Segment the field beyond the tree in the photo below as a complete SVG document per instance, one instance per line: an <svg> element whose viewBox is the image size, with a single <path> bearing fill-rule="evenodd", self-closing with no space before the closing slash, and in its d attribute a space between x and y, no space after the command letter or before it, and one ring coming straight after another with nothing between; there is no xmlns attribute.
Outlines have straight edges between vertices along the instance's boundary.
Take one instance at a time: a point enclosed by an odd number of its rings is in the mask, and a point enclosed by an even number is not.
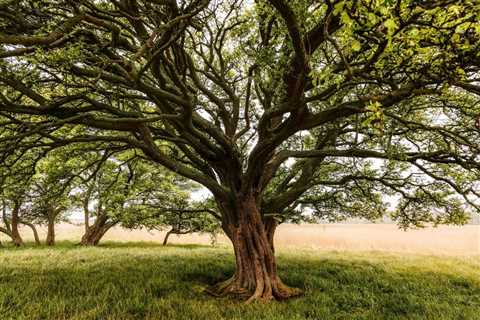
<svg viewBox="0 0 480 320"><path fill-rule="evenodd" d="M285 249L298 249L296 248L320 250L359 251L382 251L415 254L453 255L457 256L480 255L480 225L452 226L440 226L436 228L429 228L404 231L392 224L304 224L298 225L286 224L279 227L275 237L276 246ZM104 241L123 242L149 242L162 243L165 233L161 231L129 230L117 227L109 231L104 237ZM57 239L61 241L79 241L84 231L82 225L62 224L57 226ZM209 235L191 234L178 236L172 235L169 239L169 243L176 244L195 244L208 245L212 242ZM24 228L20 231L25 240L34 241L30 229ZM230 246L230 241L223 236L219 236L217 240L220 245ZM46 232L45 228L38 228L43 242ZM0 233L0 239L7 241Z"/></svg>
<svg viewBox="0 0 480 320"><path fill-rule="evenodd" d="M53 248L28 246L23 248L0 248L0 312L2 320L15 319L116 319L383 319L480 319L480 256L454 257L368 252L278 249L279 272L286 283L305 289L305 296L284 302L246 305L229 298L214 298L204 293L204 288L231 275L234 269L232 250L226 246L213 247L198 245L174 245L163 247L154 243L108 243L96 248L80 247L71 242L64 242Z"/></svg>

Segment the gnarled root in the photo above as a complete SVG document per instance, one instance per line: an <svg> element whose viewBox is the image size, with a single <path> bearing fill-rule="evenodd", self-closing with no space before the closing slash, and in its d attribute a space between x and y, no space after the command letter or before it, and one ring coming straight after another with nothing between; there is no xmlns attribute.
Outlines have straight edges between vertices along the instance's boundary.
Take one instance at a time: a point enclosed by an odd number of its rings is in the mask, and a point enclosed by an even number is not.
<svg viewBox="0 0 480 320"><path fill-rule="evenodd" d="M277 222L273 219L264 219L258 208L257 200L252 193L238 199L238 206L230 216L232 220L223 221L224 231L232 242L235 254L236 271L233 277L208 289L207 292L215 296L236 295L242 298L246 298L246 303L258 301L267 302L273 300L282 300L300 295L302 291L285 285L278 276L274 250L273 237Z"/></svg>
<svg viewBox="0 0 480 320"><path fill-rule="evenodd" d="M237 276L233 276L233 277L225 281L216 284L206 289L205 292L211 295L216 297L220 297L229 295L246 296L248 295L248 290L242 287L238 281Z"/></svg>
<svg viewBox="0 0 480 320"><path fill-rule="evenodd" d="M207 293L216 297L229 296L235 296L241 299L245 299L245 303L260 302L268 302L274 300L283 300L301 295L303 292L301 289L289 287L282 282L278 277L274 277L273 281L269 278L260 278L242 283L238 277L235 276L227 280L219 283L205 290ZM248 285L248 283L253 284L255 285Z"/></svg>

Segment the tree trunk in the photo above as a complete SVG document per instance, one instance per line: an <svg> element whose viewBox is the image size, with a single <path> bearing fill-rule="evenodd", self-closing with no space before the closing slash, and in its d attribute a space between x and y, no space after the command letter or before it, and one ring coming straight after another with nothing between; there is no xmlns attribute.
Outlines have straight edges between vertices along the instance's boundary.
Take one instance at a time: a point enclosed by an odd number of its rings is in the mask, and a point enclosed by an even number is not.
<svg viewBox="0 0 480 320"><path fill-rule="evenodd" d="M227 218L223 222L224 230L233 243L236 261L236 271L232 278L224 282L218 284L208 290L212 294L217 295L234 294L248 297L247 303L255 301L268 301L274 299L280 300L301 294L301 290L288 287L282 282L277 273L277 266L274 252L273 239L276 223L273 219L263 220L254 197L250 196L240 200L236 212L236 221L234 222Z"/></svg>
<svg viewBox="0 0 480 320"><path fill-rule="evenodd" d="M21 221L21 223L31 228L31 229L33 233L36 245L40 245L41 244L39 236L36 228L35 225L29 222L23 221Z"/></svg>
<svg viewBox="0 0 480 320"><path fill-rule="evenodd" d="M105 214L98 216L93 225L88 228L83 236L81 240L80 245L89 246L96 246L110 228L111 228L117 223L113 221L108 222L109 217Z"/></svg>
<svg viewBox="0 0 480 320"><path fill-rule="evenodd" d="M169 230L166 234L163 241L163 246L166 246L167 245L169 236L174 232L174 229L173 228Z"/></svg>
<svg viewBox="0 0 480 320"><path fill-rule="evenodd" d="M12 241L15 246L22 246L23 244L23 239L22 239L18 229L19 224L20 220L19 219L19 215L20 203L16 201L15 200L14 205L12 212L11 226L11 235Z"/></svg>
<svg viewBox="0 0 480 320"><path fill-rule="evenodd" d="M80 244L86 246L94 246L98 245L99 242L105 233L106 232L102 232L102 228L96 228L92 225L89 229L82 237Z"/></svg>
<svg viewBox="0 0 480 320"><path fill-rule="evenodd" d="M54 219L49 219L47 227L47 232L46 245L49 246L54 246L55 244L55 224Z"/></svg>

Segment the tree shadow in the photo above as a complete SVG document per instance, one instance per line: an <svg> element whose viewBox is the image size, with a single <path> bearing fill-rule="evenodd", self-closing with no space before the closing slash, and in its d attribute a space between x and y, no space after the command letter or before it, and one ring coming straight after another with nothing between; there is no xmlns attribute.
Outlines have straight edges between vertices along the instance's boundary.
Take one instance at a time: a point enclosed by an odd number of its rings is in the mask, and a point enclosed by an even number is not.
<svg viewBox="0 0 480 320"><path fill-rule="evenodd" d="M191 250L204 248L207 249L215 248L211 245L193 244L169 244L164 247L161 243L148 241L126 242L105 241L95 246L82 246L79 242L64 240L66 241L57 241L54 246L46 246L43 242L40 246L31 241L27 241L21 246L16 246L9 242L2 242L2 246L0 246L0 250L23 250L27 249L44 250L69 249L82 248L110 248L114 249L129 248L136 248L140 249L145 248L182 249Z"/></svg>
<svg viewBox="0 0 480 320"><path fill-rule="evenodd" d="M207 248L211 249L213 247L209 245L193 244L168 244L164 246L160 243L156 242L145 241L131 242L122 242L106 241L101 243L96 247L103 248L163 248L167 249L169 248L186 249L190 250L203 248Z"/></svg>
<svg viewBox="0 0 480 320"><path fill-rule="evenodd" d="M10 242L2 242L3 246L1 247L0 248L0 253L2 249L7 250L29 250L33 249L37 250L68 249L72 249L76 247L80 243L66 240L64 241L56 241L55 245L53 246L46 246L43 241L40 245L37 244L33 241L24 241L23 245L19 246L17 246Z"/></svg>

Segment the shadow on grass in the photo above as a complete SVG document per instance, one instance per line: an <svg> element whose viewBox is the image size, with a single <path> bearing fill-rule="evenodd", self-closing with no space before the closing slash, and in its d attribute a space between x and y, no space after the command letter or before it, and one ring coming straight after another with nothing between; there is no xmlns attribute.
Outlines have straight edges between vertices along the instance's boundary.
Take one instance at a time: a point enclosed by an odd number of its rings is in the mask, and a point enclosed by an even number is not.
<svg viewBox="0 0 480 320"><path fill-rule="evenodd" d="M55 250L81 248L113 248L117 249L126 248L124 249L133 248L137 248L141 249L154 248L172 249L173 248L190 250L203 248L208 249L217 248L211 245L191 244L169 244L164 247L161 243L148 241L126 242L105 241L95 246L83 246L78 242L71 241L65 240L67 241L57 241L54 246L47 246L43 244L38 245L34 242L27 241L21 246L16 246L9 242L4 243L0 246L0 250L20 250L24 249L47 250Z"/></svg>
<svg viewBox="0 0 480 320"><path fill-rule="evenodd" d="M167 249L168 248L190 249L209 248L213 247L209 245L193 244L168 244L164 247L161 243L155 242L147 242L143 241L133 242L122 242L106 241L99 244L98 247L103 248L163 248Z"/></svg>
<svg viewBox="0 0 480 320"><path fill-rule="evenodd" d="M180 245L168 246L163 250L141 250L147 248L163 247L157 244L142 243L105 243L99 248L109 248L113 250L66 250L52 251L48 255L38 254L26 257L19 252L18 257L10 255L8 263L3 263L0 250L0 313L4 319L281 319L477 319L480 308L480 280L476 279L474 273L470 276L457 275L450 269L434 273L422 267L420 258L418 266L402 265L401 259L371 261L336 257L331 258L282 256L279 261L280 273L286 284L305 289L305 297L285 302L262 305L244 306L231 299L215 299L203 293L205 287L229 277L234 272L233 257L229 250L195 245ZM75 244L66 242L60 249L75 248Z"/></svg>
<svg viewBox="0 0 480 320"><path fill-rule="evenodd" d="M23 245L19 246L16 246L10 242L3 242L3 247L0 247L0 253L2 249L5 250L22 250L31 249L40 250L63 249L72 249L78 246L80 242L66 241L57 241L55 245L56 246L46 246L43 242L39 245L38 245L34 242L30 241L26 241Z"/></svg>

